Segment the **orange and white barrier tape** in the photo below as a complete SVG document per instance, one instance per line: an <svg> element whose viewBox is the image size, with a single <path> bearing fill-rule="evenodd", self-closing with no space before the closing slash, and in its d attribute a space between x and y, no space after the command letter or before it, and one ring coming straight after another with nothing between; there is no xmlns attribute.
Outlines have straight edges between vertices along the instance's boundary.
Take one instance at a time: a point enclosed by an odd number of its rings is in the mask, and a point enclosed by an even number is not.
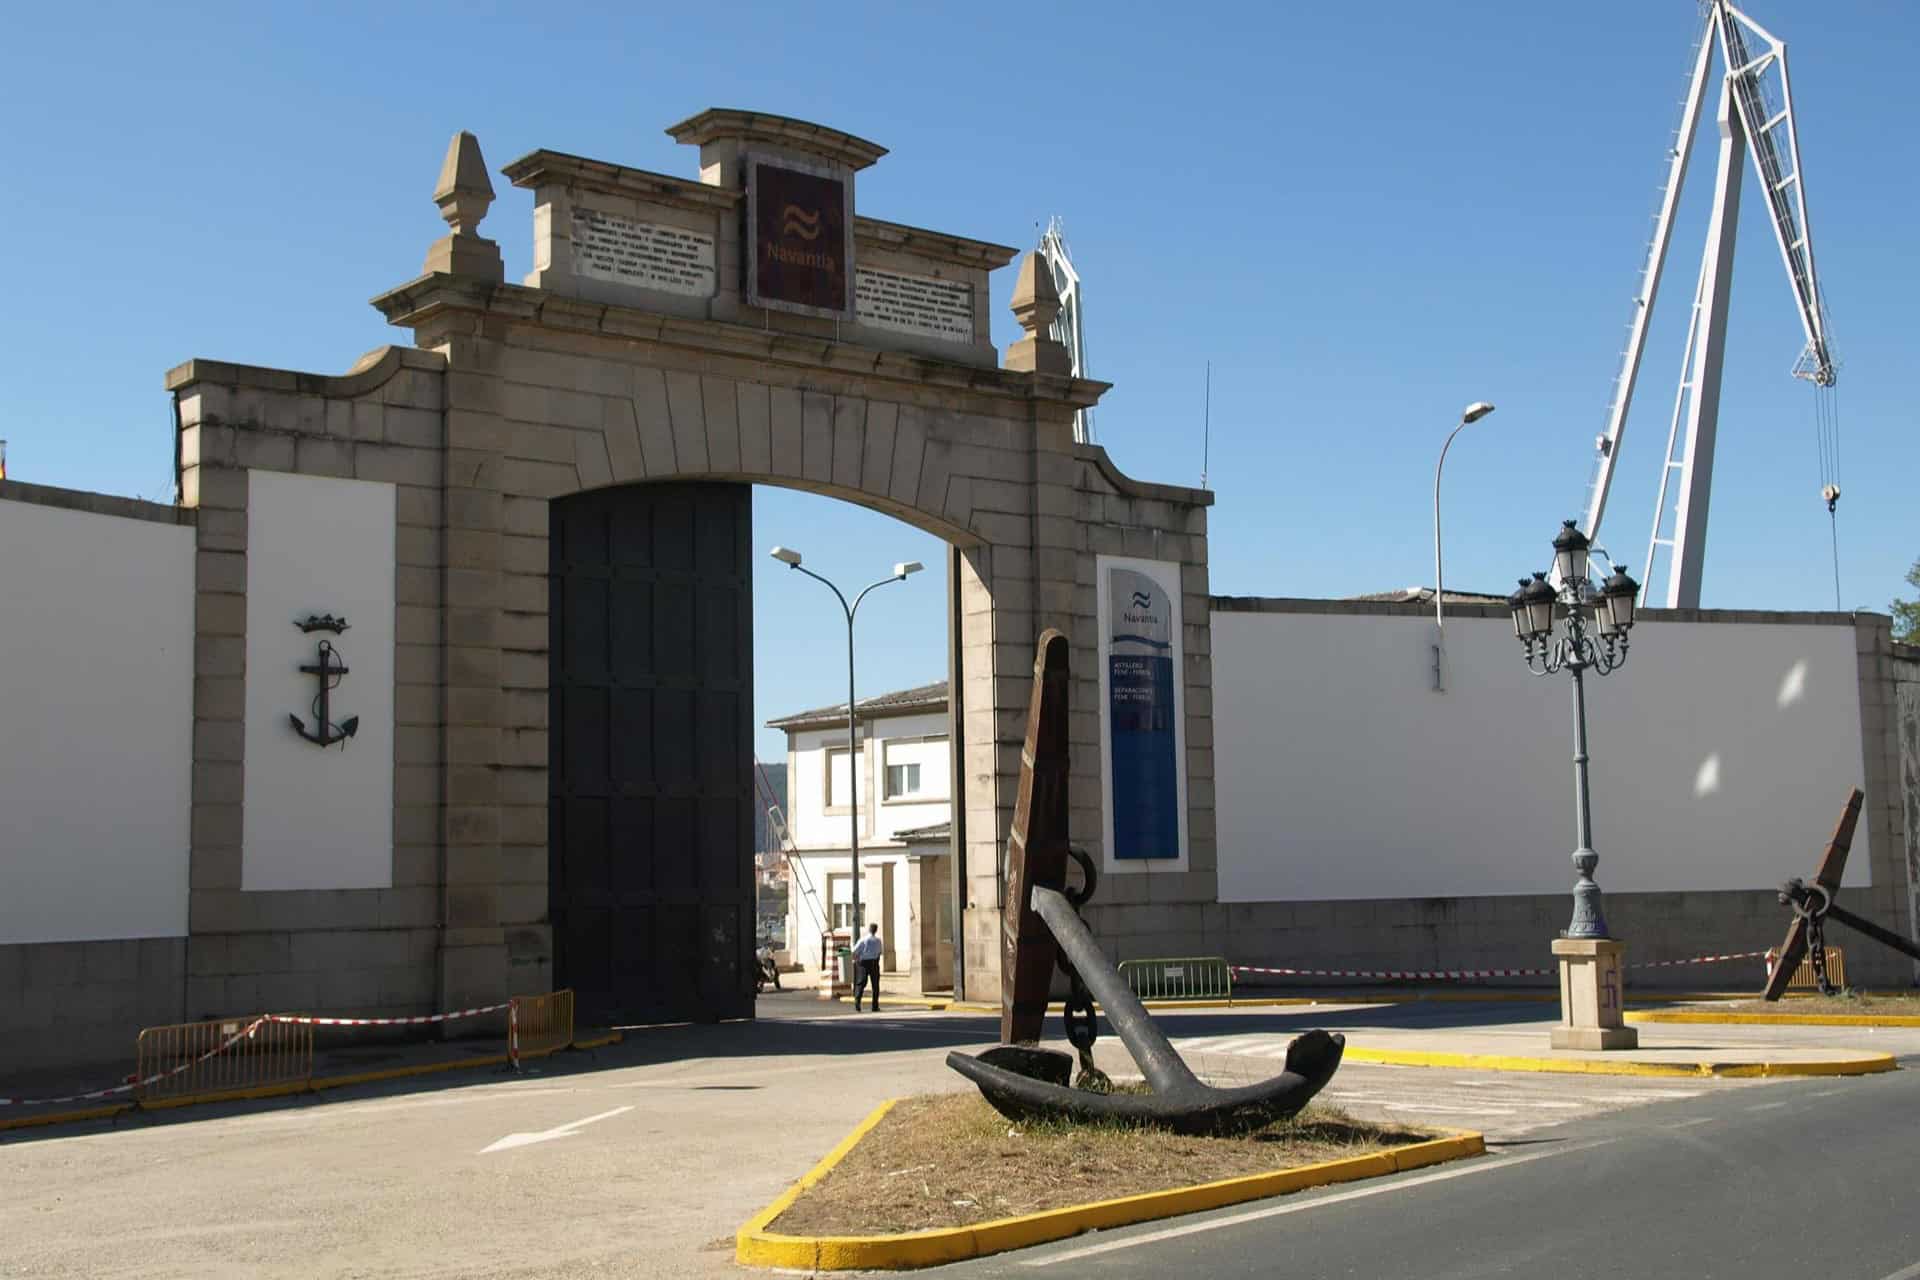
<svg viewBox="0 0 1920 1280"><path fill-rule="evenodd" d="M262 1020L276 1022L323 1026L383 1026L431 1024L490 1013L509 1008L509 1002L430 1015L381 1018L351 1018L274 1014L264 1015Z"/></svg>
<svg viewBox="0 0 1920 1280"><path fill-rule="evenodd" d="M1552 976L1559 971L1551 968L1514 968L1447 970L1380 971L1353 969L1313 969L1233 965L1228 967L1235 973L1251 973L1290 976L1361 978L1400 980L1479 980L1491 978L1533 976ZM1692 957L1687 959L1637 962L1626 965L1630 969L1658 968L1741 960L1767 956L1766 950Z"/></svg>
<svg viewBox="0 0 1920 1280"><path fill-rule="evenodd" d="M260 1026L271 1019L271 1015L256 1017L240 1031L200 1057L171 1069L105 1089L58 1097L33 1099L0 1098L0 1106L13 1105L46 1105L100 1100L132 1092L185 1072L223 1053L244 1039L251 1037Z"/></svg>

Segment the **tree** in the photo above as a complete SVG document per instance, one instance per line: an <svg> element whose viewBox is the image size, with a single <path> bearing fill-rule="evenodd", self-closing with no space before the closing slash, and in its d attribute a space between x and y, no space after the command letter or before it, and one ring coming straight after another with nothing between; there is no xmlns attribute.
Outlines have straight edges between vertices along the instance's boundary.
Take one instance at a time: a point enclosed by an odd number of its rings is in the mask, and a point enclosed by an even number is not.
<svg viewBox="0 0 1920 1280"><path fill-rule="evenodd" d="M1913 600L1902 600L1897 598L1890 604L1890 611L1893 617L1893 638L1906 643L1920 643L1920 597ZM1917 559L1906 575L1905 580L1911 587L1920 588L1920 559Z"/></svg>

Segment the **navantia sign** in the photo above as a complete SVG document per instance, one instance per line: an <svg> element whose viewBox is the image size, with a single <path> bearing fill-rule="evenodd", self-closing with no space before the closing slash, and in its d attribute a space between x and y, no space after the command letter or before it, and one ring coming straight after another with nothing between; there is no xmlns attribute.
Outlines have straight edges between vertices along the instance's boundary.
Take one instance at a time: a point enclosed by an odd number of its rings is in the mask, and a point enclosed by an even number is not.
<svg viewBox="0 0 1920 1280"><path fill-rule="evenodd" d="M748 246L746 292L748 304L801 313L840 318L852 315L852 214L850 181L845 171L803 165L792 160L753 156L748 161L745 240Z"/></svg>

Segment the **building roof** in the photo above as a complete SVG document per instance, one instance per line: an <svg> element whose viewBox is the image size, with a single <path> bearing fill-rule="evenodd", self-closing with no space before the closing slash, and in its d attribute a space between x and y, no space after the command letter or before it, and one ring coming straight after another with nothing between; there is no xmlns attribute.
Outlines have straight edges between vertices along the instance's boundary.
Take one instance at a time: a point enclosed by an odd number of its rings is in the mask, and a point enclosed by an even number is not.
<svg viewBox="0 0 1920 1280"><path fill-rule="evenodd" d="M1434 593L1432 588L1421 586L1411 586L1397 590L1369 593L1346 598L1355 601L1432 604ZM1449 590L1443 594L1447 603L1473 604L1506 604L1508 596L1466 591Z"/></svg>
<svg viewBox="0 0 1920 1280"><path fill-rule="evenodd" d="M870 721L891 716L947 709L948 683L943 680L937 682L860 699L855 707L858 719ZM779 728L791 731L846 723L847 704L837 703L795 713L766 722L766 727Z"/></svg>
<svg viewBox="0 0 1920 1280"><path fill-rule="evenodd" d="M895 835L895 839L907 844L929 843L949 840L951 833L951 821L948 820L924 827L898 831Z"/></svg>

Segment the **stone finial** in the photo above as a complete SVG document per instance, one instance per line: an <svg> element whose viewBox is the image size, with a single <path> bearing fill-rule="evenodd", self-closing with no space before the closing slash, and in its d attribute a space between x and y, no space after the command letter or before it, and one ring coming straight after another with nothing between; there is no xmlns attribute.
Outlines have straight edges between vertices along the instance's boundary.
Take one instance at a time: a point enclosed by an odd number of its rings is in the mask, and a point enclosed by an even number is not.
<svg viewBox="0 0 1920 1280"><path fill-rule="evenodd" d="M493 201L495 196L477 138L472 133L462 130L450 141L433 198L454 234L473 234Z"/></svg>
<svg viewBox="0 0 1920 1280"><path fill-rule="evenodd" d="M1069 375L1072 370L1071 354L1048 330L1061 311L1060 298L1049 266L1037 251L1028 254L1021 266L1009 307L1025 334L1009 347L1004 366L1010 370Z"/></svg>
<svg viewBox="0 0 1920 1280"><path fill-rule="evenodd" d="M477 138L463 129L451 139L433 197L451 231L431 246L423 269L427 272L477 277L497 282L504 281L504 267L497 243L478 234L476 230L494 199L494 193Z"/></svg>

